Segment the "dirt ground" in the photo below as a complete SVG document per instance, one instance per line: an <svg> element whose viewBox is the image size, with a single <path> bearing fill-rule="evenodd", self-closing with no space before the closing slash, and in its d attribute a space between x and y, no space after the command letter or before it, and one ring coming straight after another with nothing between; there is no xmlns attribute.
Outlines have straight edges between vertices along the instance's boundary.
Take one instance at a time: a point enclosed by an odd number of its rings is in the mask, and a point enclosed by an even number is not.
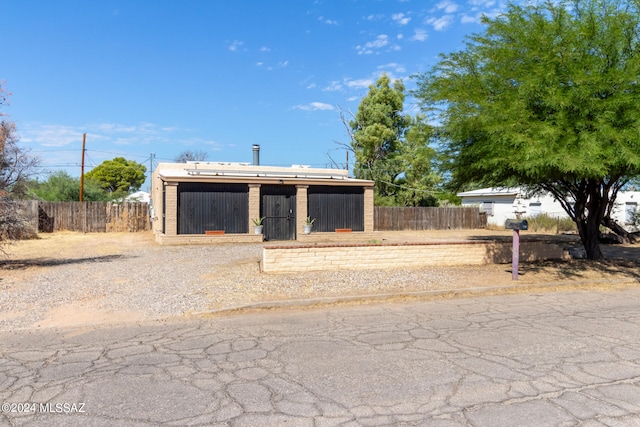
<svg viewBox="0 0 640 427"><path fill-rule="evenodd" d="M12 292L12 284L41 286L48 271L76 259L101 261L88 266L80 265L79 269L86 269L87 274L95 274L93 270L102 264L106 270L100 273L100 280L117 285L128 280L119 273L109 277L109 270L116 271L115 262L130 253L151 252L148 259L153 259L153 252L180 251L180 247L159 246L151 233L100 233L90 234L62 232L50 234L40 234L37 239L18 242L5 248L6 255L0 254L0 292ZM518 284L524 292L538 286L557 283L563 286L592 287L607 289L623 286L639 286L640 279L640 245L602 246L607 260L600 262L589 262L584 260L554 261L521 264ZM95 296L88 290L49 308L38 327L70 326L91 323L107 323L112 319L135 321L142 320L150 316L126 307L120 310L117 304L107 312L91 304ZM448 283L455 283L456 296L464 295L463 289L512 285L510 264L443 268L437 273L454 279L443 281L442 290L447 290ZM378 232L374 242L457 241L471 239L511 239L512 231L476 230L449 230L416 232ZM224 304L211 302L206 308L214 310L226 308L230 305L240 306L244 303L254 303L286 299L336 297L335 290L331 294L307 289L298 293L269 293L270 283L279 281L278 275L265 279L266 285L260 289L239 288L230 291L231 299ZM522 231L521 239L544 237L562 241L570 245L577 242L576 236L541 235ZM0 323L20 316L20 311L29 310L31 306L17 306L12 309L3 308L4 313L0 313ZM400 288L391 286L389 292L398 292L404 299L413 292L423 291L424 287L405 284ZM236 271L233 266L221 266L216 275L232 280ZM238 263L246 263L255 261L240 258ZM146 283L136 283L135 287L145 287ZM366 301L366 290L359 295ZM292 280L291 276L282 276L283 280ZM345 296L359 296L353 292ZM109 297L101 294L102 300Z"/></svg>

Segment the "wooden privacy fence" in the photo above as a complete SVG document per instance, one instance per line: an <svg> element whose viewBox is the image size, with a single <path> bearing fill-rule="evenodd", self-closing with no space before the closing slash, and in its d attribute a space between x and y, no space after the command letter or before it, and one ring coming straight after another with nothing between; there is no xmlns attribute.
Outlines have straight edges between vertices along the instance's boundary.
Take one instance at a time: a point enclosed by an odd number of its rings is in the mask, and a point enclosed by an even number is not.
<svg viewBox="0 0 640 427"><path fill-rule="evenodd" d="M37 227L38 232L51 232L64 230L86 232L133 232L150 230L150 215L148 203L132 202L117 203L109 202L57 202L24 201L18 202L23 213L28 222L33 224L33 228Z"/></svg>
<svg viewBox="0 0 640 427"><path fill-rule="evenodd" d="M487 224L486 214L479 211L478 207L377 207L374 207L374 230L379 231L410 230L435 230L458 229L470 229L485 228Z"/></svg>

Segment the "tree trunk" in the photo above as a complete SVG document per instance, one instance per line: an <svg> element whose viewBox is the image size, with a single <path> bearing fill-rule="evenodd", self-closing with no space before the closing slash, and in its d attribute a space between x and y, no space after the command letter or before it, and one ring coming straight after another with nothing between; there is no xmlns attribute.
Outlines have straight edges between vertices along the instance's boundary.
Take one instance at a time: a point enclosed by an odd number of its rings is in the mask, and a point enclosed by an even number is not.
<svg viewBox="0 0 640 427"><path fill-rule="evenodd" d="M636 243L639 241L638 236L628 232L621 226L617 222L613 220L609 217L605 217L602 221L602 225L606 226L608 228L622 239L622 243Z"/></svg>
<svg viewBox="0 0 640 427"><path fill-rule="evenodd" d="M587 216L587 217L577 222L577 226L581 240L586 252L586 258L590 260L601 260L604 258L600 247L599 230L600 221L598 221L592 216Z"/></svg>

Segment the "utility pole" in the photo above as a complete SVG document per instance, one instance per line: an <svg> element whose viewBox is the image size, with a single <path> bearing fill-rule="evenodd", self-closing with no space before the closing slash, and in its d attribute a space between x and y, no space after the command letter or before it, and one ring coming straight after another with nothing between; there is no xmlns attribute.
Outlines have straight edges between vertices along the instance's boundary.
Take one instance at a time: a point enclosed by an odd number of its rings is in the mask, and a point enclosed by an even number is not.
<svg viewBox="0 0 640 427"><path fill-rule="evenodd" d="M154 153L150 153L150 157L149 160L150 164L149 171L149 187L148 189L151 194L153 182L153 160L155 156L155 154Z"/></svg>
<svg viewBox="0 0 640 427"><path fill-rule="evenodd" d="M350 151L346 150L346 161L345 168L347 171L348 173L349 169L349 152Z"/></svg>
<svg viewBox="0 0 640 427"><path fill-rule="evenodd" d="M83 134L82 149L81 171L80 184L80 188L79 201L82 202L83 200L84 175L85 155L85 153L86 133Z"/></svg>

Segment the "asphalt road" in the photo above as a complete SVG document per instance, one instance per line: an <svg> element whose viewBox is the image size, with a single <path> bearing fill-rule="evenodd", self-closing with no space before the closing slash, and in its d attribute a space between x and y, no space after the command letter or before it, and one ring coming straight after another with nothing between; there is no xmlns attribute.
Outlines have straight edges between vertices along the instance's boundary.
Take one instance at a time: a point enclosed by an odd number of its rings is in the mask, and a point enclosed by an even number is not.
<svg viewBox="0 0 640 427"><path fill-rule="evenodd" d="M246 314L220 318L85 330L39 330L0 334L0 425L83 426L210 425L253 426L275 425L300 426L416 425L432 426L640 426L640 287L610 292L589 291L469 298L424 302Z"/></svg>

